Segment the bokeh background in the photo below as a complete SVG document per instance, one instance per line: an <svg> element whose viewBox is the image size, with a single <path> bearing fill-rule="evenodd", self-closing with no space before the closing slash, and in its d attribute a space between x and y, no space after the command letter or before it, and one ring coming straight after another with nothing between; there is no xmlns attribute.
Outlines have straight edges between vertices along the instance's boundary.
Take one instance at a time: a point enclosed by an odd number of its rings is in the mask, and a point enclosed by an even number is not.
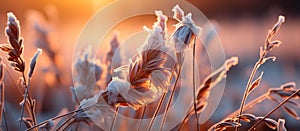
<svg viewBox="0 0 300 131"><path fill-rule="evenodd" d="M270 61L263 65L259 71L264 71L264 74L260 89L255 91L250 97L251 100L264 93L271 87L278 87L282 84L293 81L300 85L300 54L299 49L300 39L299 35L300 31L300 2L291 0L267 0L263 1L259 0L246 1L232 0L187 0L204 13L213 23L217 30L225 52L226 57L236 56L239 57L239 64L230 71L227 78L226 87L221 101L216 112L208 122L203 127L203 129L220 120L238 108L250 73L255 62L258 58L259 52L259 46L263 44L268 30L276 22L279 15L286 15L286 21L275 38L281 40L283 44L270 53L278 58L274 63ZM37 110L39 115L38 120L40 121L75 108L69 89L72 85L72 63L73 49L83 27L93 15L97 11L112 2L113 0L37 0L29 0L25 1L13 0L0 0L0 43L6 43L6 39L4 31L6 24L6 12L13 12L20 19L22 35L25 40L25 51L24 58L29 62L30 58L34 53L36 49L36 42L40 37L37 32L37 25L48 32L47 36L52 50L56 53L55 60L55 65L46 54L42 54L33 77L31 91L38 104ZM12 81L5 73L5 97L6 103L5 107L8 121L13 122L17 120L19 116L19 103L22 97L16 93L16 88L13 86ZM126 32L134 30L138 31L142 29L140 25L145 21L149 21L149 27L156 18L154 17L142 17L124 22L125 27L119 26L119 36L120 42L126 38ZM271 116L275 118L282 117L286 118L286 125L289 130L300 130L300 122L288 115L283 110L279 110ZM249 111L257 115L263 115L276 106L276 102L264 102ZM20 82L18 73L10 73L13 79L16 83ZM113 35L112 31L104 42L109 42ZM9 72L13 72L8 63L4 61ZM6 57L4 53L0 53L2 57ZM97 57L103 59L100 53ZM12 124L10 129L14 129Z"/></svg>

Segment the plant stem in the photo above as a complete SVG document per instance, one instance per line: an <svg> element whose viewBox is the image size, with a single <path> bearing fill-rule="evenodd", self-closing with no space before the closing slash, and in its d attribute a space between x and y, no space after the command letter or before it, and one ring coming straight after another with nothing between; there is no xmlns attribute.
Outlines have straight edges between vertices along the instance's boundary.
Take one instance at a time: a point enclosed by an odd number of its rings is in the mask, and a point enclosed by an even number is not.
<svg viewBox="0 0 300 131"><path fill-rule="evenodd" d="M269 93L266 93L262 95L248 103L244 106L244 110L247 110L251 108L255 105L259 103L268 98ZM223 119L224 120L227 118L232 118L237 115L238 115L240 110L239 109L235 111Z"/></svg>
<svg viewBox="0 0 300 131"><path fill-rule="evenodd" d="M259 67L258 61L253 68L253 69L247 83L246 90L244 92L243 98L240 106L239 115L241 115L242 114L244 105L246 101L248 95L248 91L250 87L250 85L252 82L256 72Z"/></svg>
<svg viewBox="0 0 300 131"><path fill-rule="evenodd" d="M23 94L19 87L18 85L17 87L17 85L13 79L11 74L10 73L6 67L5 69L6 71L14 86L17 90L20 95L23 96ZM31 112L30 117L33 117L32 114L34 115L34 113L32 113L29 106L27 105L25 105L26 110L29 112ZM27 96L30 101L31 99L29 93L29 91Z"/></svg>
<svg viewBox="0 0 300 131"><path fill-rule="evenodd" d="M178 63L179 69L174 85L171 93L167 103L165 111L163 117L160 127L160 131L162 131L163 127L164 127L164 123L165 123L168 112L169 109L174 95L175 91L179 78L181 74L181 69L183 64L184 58L184 56L182 56L181 59L181 61L179 65Z"/></svg>
<svg viewBox="0 0 300 131"><path fill-rule="evenodd" d="M75 123L73 123L75 119L71 119L66 125L63 129L62 127L62 131L64 131L68 128L73 124ZM78 127L80 125L77 124ZM78 128L77 126L76 128L74 129Z"/></svg>
<svg viewBox="0 0 300 131"><path fill-rule="evenodd" d="M197 106L196 99L196 94L195 79L195 59L196 61L195 56L195 50L196 42L195 44L196 40L196 36L194 40L193 51L193 61L192 59L193 63L193 68L192 66L193 70L193 98L194 108L196 123L197 127L197 131L201 130L199 129L199 125L200 127L198 120L197 108L196 110Z"/></svg>
<svg viewBox="0 0 300 131"><path fill-rule="evenodd" d="M283 105L292 98L300 92L300 89L298 89L298 90L283 101L272 110L268 113L261 119L252 126L248 131L251 131L252 130L258 125L266 118L268 117Z"/></svg>
<svg viewBox="0 0 300 131"><path fill-rule="evenodd" d="M139 123L137 131L139 131L140 128L144 117L147 106L146 105L143 109L141 117Z"/></svg>
<svg viewBox="0 0 300 131"><path fill-rule="evenodd" d="M7 120L6 111L4 107L3 114L3 115L5 122L6 131L9 131Z"/></svg>
<svg viewBox="0 0 300 131"><path fill-rule="evenodd" d="M19 124L19 131L21 128L21 124L23 120L24 110L27 100L28 88L27 83L26 85L26 80L24 72L22 72L23 81L24 81L25 90L24 94L24 98L22 106L20 119Z"/></svg>
<svg viewBox="0 0 300 131"><path fill-rule="evenodd" d="M254 77L256 73L256 72L260 66L263 60L266 56L267 55L267 51L263 50L263 52L259 59L255 64L253 68L247 83L246 88L244 92L244 93L240 107L239 115L241 115L243 112L244 105L246 101L248 94L249 89ZM240 119L238 119L238 122L240 122ZM237 131L238 127L236 127L236 131Z"/></svg>
<svg viewBox="0 0 300 131"><path fill-rule="evenodd" d="M55 131L59 131L61 129L70 121L72 121L74 115L73 115L70 117L59 126ZM65 129L65 128L64 127L64 129Z"/></svg>
<svg viewBox="0 0 300 131"><path fill-rule="evenodd" d="M55 117L44 121L38 124L31 127L31 128L25 130L27 131L31 130L40 126L47 123L47 122L51 120L55 120L66 116L71 115L74 113L82 111L85 109L90 108L88 107L84 108L83 108L76 110L72 111L68 113L58 116Z"/></svg>
<svg viewBox="0 0 300 131"><path fill-rule="evenodd" d="M163 102L166 95L166 93L163 93L163 94L158 104L158 106L157 106L153 115L148 126L147 131L150 131L154 122L155 119L161 107ZM175 64L172 70L172 71L169 81L169 86L172 80L177 66L175 65L177 64Z"/></svg>
<svg viewBox="0 0 300 131"><path fill-rule="evenodd" d="M155 111L152 117L148 126L147 131L150 131L154 122L155 119L161 106L166 95L166 93L163 93L162 97L161 98Z"/></svg>
<svg viewBox="0 0 300 131"><path fill-rule="evenodd" d="M119 105L118 107L117 105L116 110L114 114L113 120L110 128L110 131L112 131L117 117L119 109Z"/></svg>

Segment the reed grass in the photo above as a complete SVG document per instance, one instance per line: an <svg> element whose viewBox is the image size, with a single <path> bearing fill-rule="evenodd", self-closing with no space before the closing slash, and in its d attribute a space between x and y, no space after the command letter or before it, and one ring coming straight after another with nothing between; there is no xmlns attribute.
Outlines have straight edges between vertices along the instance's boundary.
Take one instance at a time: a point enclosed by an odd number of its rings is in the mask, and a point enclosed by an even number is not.
<svg viewBox="0 0 300 131"><path fill-rule="evenodd" d="M112 69L112 59L120 43L118 43L116 35L111 42L111 50L107 53L106 60L104 65L94 60L90 59L91 50L87 49L77 60L74 66L77 73L76 83L71 89L76 102L75 110L69 112L38 123L36 119L36 107L37 101L30 96L30 91L31 81L38 58L43 51L39 48L32 58L28 67L29 69L27 76L25 70L27 68L23 55L24 46L19 21L13 13L8 13L7 26L5 30L7 38L8 44L1 44L0 49L7 54L7 58L15 72L21 73L21 77L23 81L21 88L13 81L14 86L23 97L21 104L21 110L18 130L22 130L22 121L26 127L26 131L33 130L64 130L73 129L72 126L78 128L80 121L89 125L95 124L99 126L104 125L103 130L115 130L116 123L120 108L133 108L138 115L138 109L143 108L139 122L137 122L137 130L142 130L141 126L148 110L154 110L150 122L147 126L148 131L152 130L154 123L159 111L164 107L163 117L159 127L154 130L164 130L167 122L168 113L173 100L175 92L179 87L178 83L181 77L182 69L187 49L191 47L193 56L192 65L192 88L193 102L183 119L174 129L181 130L191 117L195 116L195 122L194 129L200 130L199 117L208 104L207 100L210 96L211 90L226 77L229 70L234 66L238 64L238 57L232 57L227 59L221 67L206 76L198 89L196 86L195 66L196 60L196 40L202 29L196 25L192 19L192 13L184 14L183 10L177 4L172 10L174 14L173 18L178 21L176 28L171 37L171 41L167 41L167 17L160 11L155 12L157 19L152 28L143 27L149 33L144 43L137 49L138 53L135 57L131 59L128 65L121 65L116 69ZM295 107L298 109L300 104L296 101L300 96L300 90L296 88L296 84L291 82L284 84L278 88L270 88L269 91L263 94L246 104L246 100L253 90L259 89L264 74L263 72L255 79L258 69L268 60L275 60L275 56L267 56L273 49L282 43L278 40L272 40L286 19L280 15L277 22L269 31L264 44L260 49L259 57L253 68L248 80L241 103L240 108L209 128L209 130L228 130L232 129L239 130L240 126L253 131L259 124L264 123L269 129L285 131L285 119L272 120L269 116L281 107L291 116L296 119L300 119ZM5 100L4 85L3 78L5 69L10 79L13 80L10 73L5 67L0 56L0 125L3 125L2 119L7 121L4 114ZM245 113L243 112L257 105L264 100L269 100L277 102L279 104L263 117L254 115L257 113ZM38 46L42 46L55 64L55 51L51 49L48 42L45 40ZM107 69L105 79L101 85L103 85L107 88L101 91L97 82L104 78L101 77L104 69ZM171 65L171 70L167 65L170 58L169 53L174 53L177 60L174 65ZM43 32L41 28L37 26L36 29L43 37L47 36ZM62 118L68 118L60 124L54 124L55 121ZM149 106L159 99L158 103L154 109ZM251 123L252 127L247 127L246 123ZM115 72L120 76L112 76ZM167 92L170 97L166 99ZM167 104L163 105L165 99ZM8 129L7 123L5 128ZM109 123L109 127L105 128Z"/></svg>

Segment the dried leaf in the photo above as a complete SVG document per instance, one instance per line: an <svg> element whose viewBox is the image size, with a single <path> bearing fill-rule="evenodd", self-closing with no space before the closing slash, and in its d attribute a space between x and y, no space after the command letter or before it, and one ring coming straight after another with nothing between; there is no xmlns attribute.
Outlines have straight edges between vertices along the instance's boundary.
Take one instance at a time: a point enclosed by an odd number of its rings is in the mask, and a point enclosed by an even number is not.
<svg viewBox="0 0 300 131"><path fill-rule="evenodd" d="M36 63L38 56L42 53L42 49L37 49L37 51L34 55L30 63L30 69L28 75L30 77L31 77L35 68Z"/></svg>
<svg viewBox="0 0 300 131"><path fill-rule="evenodd" d="M287 130L284 125L285 123L285 119L278 119L277 131L287 131Z"/></svg>
<svg viewBox="0 0 300 131"><path fill-rule="evenodd" d="M291 91L295 89L296 85L296 83L294 82L290 82L286 83L280 86L282 87L279 87L285 91Z"/></svg>
<svg viewBox="0 0 300 131"><path fill-rule="evenodd" d="M257 120L257 117L255 115L251 114L243 114L239 116L236 117L239 118L241 120L246 121L244 122L249 122Z"/></svg>
<svg viewBox="0 0 300 131"><path fill-rule="evenodd" d="M276 33L277 33L281 26L285 21L285 17L280 15L278 18L278 20L276 24L274 24L273 28L271 30L270 35L272 36Z"/></svg>
<svg viewBox="0 0 300 131"><path fill-rule="evenodd" d="M297 112L293 109L289 107L285 106L283 106L284 110L290 115L296 119L299 120L299 116Z"/></svg>
<svg viewBox="0 0 300 131"><path fill-rule="evenodd" d="M266 61L270 60L275 61L276 59L276 57L272 56L270 57L264 58L261 62L260 64L264 64Z"/></svg>
<svg viewBox="0 0 300 131"><path fill-rule="evenodd" d="M272 41L267 45L269 45L266 50L267 51L271 51L273 48L278 47L281 45L281 41L277 40L273 41Z"/></svg>
<svg viewBox="0 0 300 131"><path fill-rule="evenodd" d="M183 11L179 6L180 5L178 5L174 6L175 7L171 10L174 12L173 18L177 20L177 21L181 21L184 16L184 12Z"/></svg>
<svg viewBox="0 0 300 131"><path fill-rule="evenodd" d="M261 81L263 75L263 71L260 76L251 84L249 90L248 89L248 94L252 92L256 87L258 87Z"/></svg>
<svg viewBox="0 0 300 131"><path fill-rule="evenodd" d="M266 125L270 128L274 130L277 128L278 123L274 120L270 118L266 118L263 120ZM260 120L264 117L258 117L257 116L258 120Z"/></svg>
<svg viewBox="0 0 300 131"><path fill-rule="evenodd" d="M217 130L220 129L225 128L225 129L229 127L237 127L241 126L241 124L236 122L222 122L215 126L215 130L216 128Z"/></svg>
<svg viewBox="0 0 300 131"><path fill-rule="evenodd" d="M22 118L22 120L26 127L29 128L33 126L33 124L32 126L33 120L30 118Z"/></svg>
<svg viewBox="0 0 300 131"><path fill-rule="evenodd" d="M0 47L1 50L5 52L9 52L13 49L12 48L9 44L1 44Z"/></svg>
<svg viewBox="0 0 300 131"><path fill-rule="evenodd" d="M285 98L289 97L291 95L295 92L294 90L290 91L285 91L281 89L273 89L269 90L270 95L271 94L275 94L279 96L284 99ZM298 98L298 97L297 95L292 98L296 99Z"/></svg>
<svg viewBox="0 0 300 131"><path fill-rule="evenodd" d="M274 130L277 128L278 123L274 120L269 118L265 118L264 121L266 125L270 128Z"/></svg>
<svg viewBox="0 0 300 131"><path fill-rule="evenodd" d="M52 120L48 120L47 123L40 127L40 130L44 130L49 131L54 127L54 122Z"/></svg>
<svg viewBox="0 0 300 131"><path fill-rule="evenodd" d="M293 105L298 107L299 108L300 108L300 104L299 104L295 101L291 99L288 101L286 102L289 103Z"/></svg>
<svg viewBox="0 0 300 131"><path fill-rule="evenodd" d="M273 94L269 94L268 97L268 99L272 100L279 103L281 102L280 99L279 101L277 97L272 95Z"/></svg>

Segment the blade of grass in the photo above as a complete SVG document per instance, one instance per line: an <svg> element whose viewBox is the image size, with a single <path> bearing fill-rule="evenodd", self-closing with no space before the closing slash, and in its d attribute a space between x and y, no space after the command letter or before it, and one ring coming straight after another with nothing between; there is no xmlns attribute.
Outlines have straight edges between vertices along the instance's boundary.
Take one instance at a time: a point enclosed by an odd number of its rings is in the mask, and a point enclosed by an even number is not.
<svg viewBox="0 0 300 131"><path fill-rule="evenodd" d="M248 131L254 130L255 127L261 123L264 119L268 117L283 105L292 98L300 92L300 89L298 89L298 90L283 101L279 104L272 110L268 113L261 119L252 126Z"/></svg>
<svg viewBox="0 0 300 131"><path fill-rule="evenodd" d="M166 95L166 93L162 93L164 94L162 95L160 100L158 104L152 117L148 126L147 131L150 131L154 122L155 119L158 113L161 108L161 107ZM172 70L171 76L169 80L169 86L173 78L176 68L176 64L175 64Z"/></svg>
<svg viewBox="0 0 300 131"><path fill-rule="evenodd" d="M196 97L196 93L195 78L195 59L196 61L195 56L195 51L196 41L196 37L194 38L193 51L193 61L192 59L193 63L193 68L192 66L193 70L193 98L194 108L196 123L197 127L197 131L201 130L199 128L199 125L200 127L198 120L197 108Z"/></svg>
<svg viewBox="0 0 300 131"><path fill-rule="evenodd" d="M143 109L139 123L137 130L138 131L139 131L144 117L147 106L146 105Z"/></svg>
<svg viewBox="0 0 300 131"><path fill-rule="evenodd" d="M182 65L184 61L184 54L181 59L181 63L180 61L181 64L176 64L179 66L179 70L174 84L172 91L168 100L164 114L162 120L160 127L160 131L162 131L162 130L164 126L164 124L166 120L168 112L169 109L174 95L177 84L181 74L181 71Z"/></svg>
<svg viewBox="0 0 300 131"><path fill-rule="evenodd" d="M251 108L255 105L259 103L268 98L269 93L266 93L262 95L248 103L244 106L244 110L247 110ZM235 111L223 119L224 120L228 118L232 118L237 115L238 115L240 110L239 109Z"/></svg>
<svg viewBox="0 0 300 131"><path fill-rule="evenodd" d="M117 106L115 111L112 123L110 129L110 131L112 131L115 124L115 120L116 121L119 109L119 106Z"/></svg>

